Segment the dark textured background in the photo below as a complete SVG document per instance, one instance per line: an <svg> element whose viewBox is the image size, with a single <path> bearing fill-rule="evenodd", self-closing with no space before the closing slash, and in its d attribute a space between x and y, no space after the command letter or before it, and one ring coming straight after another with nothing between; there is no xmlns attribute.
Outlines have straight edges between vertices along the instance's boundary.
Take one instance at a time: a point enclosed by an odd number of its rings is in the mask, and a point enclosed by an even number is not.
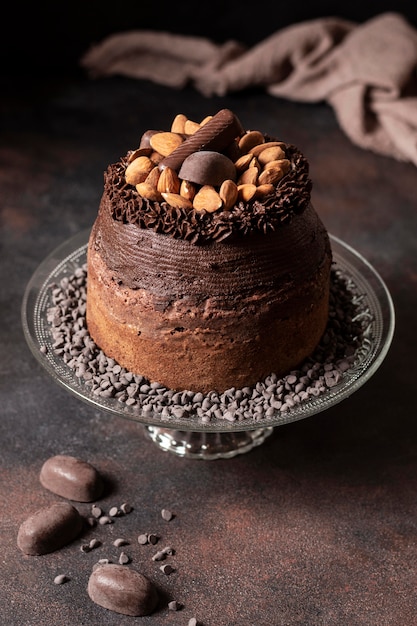
<svg viewBox="0 0 417 626"><path fill-rule="evenodd" d="M363 2L336 2L317 0L311 2L267 1L262 3L246 0L225 2L221 0L199 3L189 0L174 2L170 0L150 1L126 0L117 4L93 0L62 2L46 1L38 3L7 3L7 14L2 22L0 44L3 71L26 74L43 68L46 72L74 71L77 61L89 46L116 32L138 29L148 29L209 37L218 43L234 39L248 46L252 46L284 26L305 20L328 16L337 16L357 22L362 22L386 11L396 11L406 16L413 25L417 26L417 4L409 0L370 0Z"/></svg>
<svg viewBox="0 0 417 626"><path fill-rule="evenodd" d="M202 18L191 3L174 5L125 3L111 10L97 2L10 6L10 17L3 20L2 75L0 157L0 448L0 539L1 543L0 624L10 626L71 626L185 625L193 614L206 626L413 626L417 612L417 440L415 387L417 246L417 174L415 166L379 156L353 146L339 128L331 109L323 103L308 105L279 100L257 90L209 101L190 89L177 92L152 84L118 78L90 81L80 72L76 62L88 44L118 29L155 27L225 39L238 38L251 45L284 24L314 16L336 14L334 3L310 3L302 10L293 3L216 5L201 6ZM329 230L361 252L380 271L392 294L398 319L394 340L384 364L364 387L343 403L308 420L280 427L260 448L234 459L209 462L186 460L161 451L148 441L140 425L101 413L60 389L38 364L27 347L20 322L20 307L27 282L45 256L65 240L93 223L101 195L103 169L133 145L146 128L163 127L180 111L198 120L224 106L232 108L247 127L262 128L300 146L311 162L314 204ZM42 488L37 477L44 459L58 453L73 454L91 462L107 477L107 491L100 505L106 508L129 500L135 510L128 516L89 534L103 540L102 548L86 555L80 552L81 539L56 554L25 558L15 545L18 526L30 512L59 499ZM161 606L153 616L135 619L117 615L92 604L85 591L92 564L100 557L118 558L111 541L120 535L133 541L124 550L133 557L132 566L146 573L161 588ZM141 532L160 532L162 545L174 546L177 573L165 578L149 557L154 551L134 543ZM378 2L344 7L336 12L351 19L364 19L384 9L403 9L416 24L416 4ZM165 601L173 598L185 604L182 612L168 613ZM172 509L177 517L168 523L159 518L161 507ZM72 579L65 586L55 586L52 581L61 572ZM89 505L80 505L81 512L88 513Z"/></svg>

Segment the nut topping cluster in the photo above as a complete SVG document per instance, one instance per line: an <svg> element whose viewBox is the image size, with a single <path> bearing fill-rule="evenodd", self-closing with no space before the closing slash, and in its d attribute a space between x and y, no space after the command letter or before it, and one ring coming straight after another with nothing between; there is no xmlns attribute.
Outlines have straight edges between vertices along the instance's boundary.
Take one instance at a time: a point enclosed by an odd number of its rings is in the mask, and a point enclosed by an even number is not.
<svg viewBox="0 0 417 626"><path fill-rule="evenodd" d="M240 201L247 203L257 200L262 201L275 192L276 186L291 169L291 163L286 154L286 144L279 141L268 141L260 131L244 131L235 115L226 108L214 115L204 118L200 123L190 120L183 114L178 114L173 121L169 132L157 131L147 131L142 137L139 148L128 154L125 179L128 184L134 186L141 197L159 203L164 201L172 207L188 211L213 213L219 210L228 211Z"/></svg>

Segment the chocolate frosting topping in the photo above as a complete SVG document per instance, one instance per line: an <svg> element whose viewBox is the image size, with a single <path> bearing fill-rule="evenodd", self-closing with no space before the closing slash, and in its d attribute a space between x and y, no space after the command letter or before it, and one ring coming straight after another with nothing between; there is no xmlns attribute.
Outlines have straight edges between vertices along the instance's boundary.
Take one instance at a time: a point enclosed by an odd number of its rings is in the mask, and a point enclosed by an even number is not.
<svg viewBox="0 0 417 626"><path fill-rule="evenodd" d="M219 242L233 235L242 236L257 233L267 233L276 230L291 221L295 215L303 213L309 204L312 185L309 175L308 161L295 146L287 144L285 148L286 158L292 163L289 171L280 181L272 194L261 200L256 199L250 204L240 201L229 210L220 210L212 213L190 209L172 207L165 201L157 202L141 197L133 185L125 183L125 172L128 162L129 154L116 163L109 166L104 177L104 194L110 199L113 219L124 224L133 224L143 229L151 230L157 233L163 233L177 239L182 239L195 244L212 241ZM266 142L275 140L265 136Z"/></svg>
<svg viewBox="0 0 417 626"><path fill-rule="evenodd" d="M106 198L102 198L99 214L92 231L92 240L95 249L99 251L106 264L114 273L114 279L121 284L134 289L145 289L163 298L181 297L181 294L192 294L205 298L209 296L228 297L234 293L249 293L255 290L272 291L277 295L290 284L311 279L327 257L329 244L325 228L310 203L301 217L296 214L289 224L265 234L258 233L246 239L235 235L224 242L206 242L197 246L188 241L174 240L168 236L162 236L149 229L142 229L134 224L125 225L111 218L112 203Z"/></svg>

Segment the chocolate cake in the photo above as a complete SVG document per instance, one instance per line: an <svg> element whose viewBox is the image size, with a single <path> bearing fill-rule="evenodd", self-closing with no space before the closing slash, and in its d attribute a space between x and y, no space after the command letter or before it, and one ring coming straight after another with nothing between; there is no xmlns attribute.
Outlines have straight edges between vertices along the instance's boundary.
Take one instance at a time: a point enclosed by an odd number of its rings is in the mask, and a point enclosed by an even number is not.
<svg viewBox="0 0 417 626"><path fill-rule="evenodd" d="M280 376L290 371L311 354L321 338L327 323L331 259L331 250L327 232L310 201L311 187L307 160L297 148L257 131L245 131L236 116L230 110L224 109L198 124L179 114L168 131L146 131L138 147L108 167L104 179L104 192L88 245L87 322L90 334L99 347L122 366L172 389L208 392L251 386L272 372Z"/></svg>

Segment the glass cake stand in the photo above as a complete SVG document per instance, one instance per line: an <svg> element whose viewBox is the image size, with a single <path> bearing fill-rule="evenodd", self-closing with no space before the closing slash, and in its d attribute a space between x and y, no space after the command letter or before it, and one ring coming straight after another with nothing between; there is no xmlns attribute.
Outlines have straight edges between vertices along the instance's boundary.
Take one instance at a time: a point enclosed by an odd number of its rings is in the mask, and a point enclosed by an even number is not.
<svg viewBox="0 0 417 626"><path fill-rule="evenodd" d="M351 247L336 237L331 236L334 263L334 267L341 270L353 285L353 297L359 297L366 305L361 314L365 317L361 345L356 349L354 361L337 384L316 397L311 397L298 403L284 413L278 410L271 416L232 422L216 418L206 422L197 414L184 417L162 417L160 413L144 411L141 406L129 406L113 398L105 398L96 395L54 351L51 330L47 317L48 308L52 306L51 293L51 284L57 284L64 278L74 274L77 269L85 265L89 230L79 233L62 244L41 263L27 285L22 304L22 321L25 337L33 354L55 381L80 399L105 412L133 420L143 425L148 436L159 448L183 457L211 460L221 458L229 458L248 451L263 443L277 426L312 416L337 404L352 394L368 381L384 360L393 337L395 318L392 300L386 285L371 264Z"/></svg>

